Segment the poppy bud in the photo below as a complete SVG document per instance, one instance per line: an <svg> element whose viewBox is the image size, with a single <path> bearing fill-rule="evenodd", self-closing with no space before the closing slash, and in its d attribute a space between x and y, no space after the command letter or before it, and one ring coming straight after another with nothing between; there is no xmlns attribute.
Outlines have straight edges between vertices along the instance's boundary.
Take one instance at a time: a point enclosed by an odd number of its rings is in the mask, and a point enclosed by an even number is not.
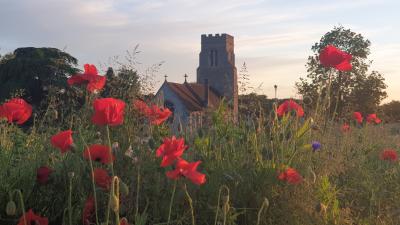
<svg viewBox="0 0 400 225"><path fill-rule="evenodd" d="M119 210L119 198L118 200L117 196L113 195L111 198L110 206L111 208L114 212L118 212Z"/></svg>
<svg viewBox="0 0 400 225"><path fill-rule="evenodd" d="M125 196L127 196L129 193L129 189L128 185L124 183L124 182L120 180L120 193Z"/></svg>
<svg viewBox="0 0 400 225"><path fill-rule="evenodd" d="M9 216L15 216L16 214L16 205L14 201L12 200L11 200L7 203L6 208L6 214Z"/></svg>

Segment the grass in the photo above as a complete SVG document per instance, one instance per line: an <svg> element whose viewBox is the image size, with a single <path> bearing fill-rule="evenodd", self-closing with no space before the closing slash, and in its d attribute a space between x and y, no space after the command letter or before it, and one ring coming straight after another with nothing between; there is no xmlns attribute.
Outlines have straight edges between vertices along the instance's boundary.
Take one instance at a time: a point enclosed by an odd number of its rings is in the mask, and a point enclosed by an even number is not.
<svg viewBox="0 0 400 225"><path fill-rule="evenodd" d="M307 117L300 119L290 114L279 119L275 114L250 120L242 120L236 125L226 123L223 117L224 110L216 111L209 125L197 131L179 133L189 147L184 158L189 161L202 160L199 170L207 175L207 181L204 185L198 186L183 178L176 183L165 176L166 169L160 167L160 159L155 157L155 151L164 137L173 135L167 125L152 126L130 106L126 109L124 125L111 127L109 134L106 128L92 125L89 119L92 113L89 100L85 107L62 120L63 124L52 124L56 119L54 113L46 113L45 117L35 120L34 126L24 131L15 125L1 121L0 126L0 208L5 209L10 199L16 203L17 210L15 215L7 215L4 209L0 211L0 224L17 224L22 212L22 205L14 191L21 190L25 210L32 208L35 213L48 217L51 224L82 224L82 212L86 198L93 193L90 163L81 156L86 144L114 144L113 151L117 158L112 168L119 181L119 208L110 212L110 224L116 224L117 216L126 217L131 224L195 224L258 224L397 224L400 219L399 203L400 199L400 167L398 161L394 163L381 160L378 155L385 148L400 149L398 125L352 125L350 133L340 132L340 124L328 121L325 128L325 120ZM75 149L63 155L50 145L50 137L59 131L70 128L74 131ZM292 185L276 179L279 172L288 166L295 168L303 176L303 183ZM108 208L109 192L96 187L99 222L105 222ZM36 181L36 169L44 164L54 170L47 185L39 185ZM323 145L321 150L312 152L311 141L319 141ZM93 161L94 167L108 168ZM53 112L51 104L47 112Z"/></svg>

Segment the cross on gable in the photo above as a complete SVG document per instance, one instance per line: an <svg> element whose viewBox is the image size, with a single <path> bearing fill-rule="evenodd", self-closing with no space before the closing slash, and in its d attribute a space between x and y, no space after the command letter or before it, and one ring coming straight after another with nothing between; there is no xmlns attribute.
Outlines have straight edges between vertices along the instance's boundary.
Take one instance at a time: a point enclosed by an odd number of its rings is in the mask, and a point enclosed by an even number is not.
<svg viewBox="0 0 400 225"><path fill-rule="evenodd" d="M185 84L187 81L187 79L188 75L186 73L184 76L185 80Z"/></svg>
<svg viewBox="0 0 400 225"><path fill-rule="evenodd" d="M164 78L165 76L165 81L167 81L167 77L168 77L165 73Z"/></svg>

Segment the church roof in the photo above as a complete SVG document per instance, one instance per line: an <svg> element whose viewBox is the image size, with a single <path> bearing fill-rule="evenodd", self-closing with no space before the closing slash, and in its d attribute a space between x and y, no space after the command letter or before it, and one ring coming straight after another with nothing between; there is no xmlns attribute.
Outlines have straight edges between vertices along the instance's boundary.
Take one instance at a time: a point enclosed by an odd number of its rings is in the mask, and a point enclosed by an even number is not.
<svg viewBox="0 0 400 225"><path fill-rule="evenodd" d="M204 110L205 92L206 88L204 84L192 83L182 83L184 84L170 82L166 82L170 88L182 101L186 108L190 111L200 111ZM208 101L208 107L213 109L218 107L220 103L221 98L216 92L209 88Z"/></svg>

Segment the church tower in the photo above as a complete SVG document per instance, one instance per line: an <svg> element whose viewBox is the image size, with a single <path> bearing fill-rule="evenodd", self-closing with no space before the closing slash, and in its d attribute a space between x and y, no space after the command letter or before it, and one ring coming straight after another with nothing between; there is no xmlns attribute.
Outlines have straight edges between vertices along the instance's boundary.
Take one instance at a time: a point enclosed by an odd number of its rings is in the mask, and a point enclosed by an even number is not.
<svg viewBox="0 0 400 225"><path fill-rule="evenodd" d="M201 51L199 57L199 66L197 70L197 83L208 85L220 95L224 97L230 106L232 107L234 119L237 120L238 110L238 95L237 72L235 65L234 42L234 37L227 34L221 34L212 35L201 35Z"/></svg>

